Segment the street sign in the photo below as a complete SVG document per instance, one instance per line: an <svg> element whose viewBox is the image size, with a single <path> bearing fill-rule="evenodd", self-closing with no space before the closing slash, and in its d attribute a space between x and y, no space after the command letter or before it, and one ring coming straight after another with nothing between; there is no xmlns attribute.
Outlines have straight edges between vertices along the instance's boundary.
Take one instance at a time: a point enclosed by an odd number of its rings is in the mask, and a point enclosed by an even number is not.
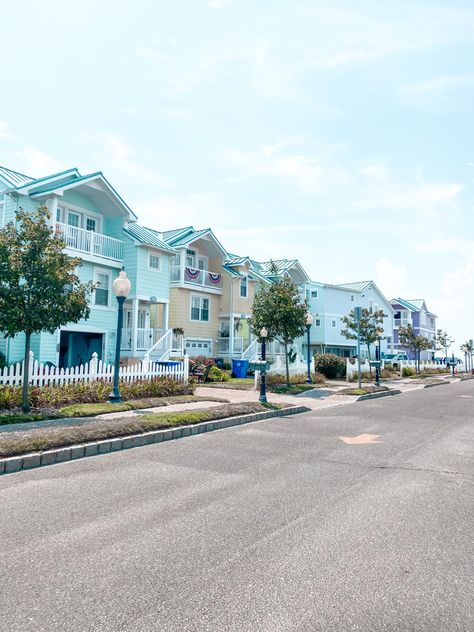
<svg viewBox="0 0 474 632"><path fill-rule="evenodd" d="M375 367L380 367L382 363L381 362L380 360L372 360L369 362L370 366Z"/></svg>
<svg viewBox="0 0 474 632"><path fill-rule="evenodd" d="M355 307L354 310L354 317L356 321L360 321L362 317L362 307Z"/></svg>

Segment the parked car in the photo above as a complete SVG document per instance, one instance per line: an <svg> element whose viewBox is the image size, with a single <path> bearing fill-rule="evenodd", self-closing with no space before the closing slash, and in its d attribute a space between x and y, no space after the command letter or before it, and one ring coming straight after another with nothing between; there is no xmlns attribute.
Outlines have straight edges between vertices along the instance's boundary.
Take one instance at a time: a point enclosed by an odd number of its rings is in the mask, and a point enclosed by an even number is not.
<svg viewBox="0 0 474 632"><path fill-rule="evenodd" d="M397 353L393 354L389 354L385 355L382 359L384 365L390 365L397 369L398 369L399 363L405 361L405 362L409 360L407 354L401 353Z"/></svg>

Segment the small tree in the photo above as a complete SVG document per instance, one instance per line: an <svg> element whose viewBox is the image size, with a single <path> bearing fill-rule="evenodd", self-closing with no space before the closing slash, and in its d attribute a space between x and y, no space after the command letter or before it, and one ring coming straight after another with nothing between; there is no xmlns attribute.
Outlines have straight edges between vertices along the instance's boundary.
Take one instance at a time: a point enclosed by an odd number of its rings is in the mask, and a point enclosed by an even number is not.
<svg viewBox="0 0 474 632"><path fill-rule="evenodd" d="M449 351L450 346L454 341L447 332L442 330L443 329L438 329L436 333L436 351L444 351L446 360L447 359ZM446 370L449 371L449 367L446 363Z"/></svg>
<svg viewBox="0 0 474 632"><path fill-rule="evenodd" d="M305 331L305 315L307 311L307 302L301 298L298 286L288 275L283 275L273 283L261 286L254 299L252 309L252 316L249 320L252 333L260 338L260 332L263 327L267 328L269 342L276 339L285 347L285 361L287 385L290 386L288 348L294 339L302 336ZM278 278L278 272L272 263L269 273Z"/></svg>
<svg viewBox="0 0 474 632"><path fill-rule="evenodd" d="M367 346L369 361L371 356L371 345L375 343L379 338L383 338L384 331L383 324L383 320L386 315L383 310L371 311L364 308L362 311L362 316L359 322L359 334L360 342ZM342 323L345 325L345 329L341 330L341 334L348 339L357 340L357 322L353 309L349 314L341 318ZM370 371L371 374L371 366Z"/></svg>
<svg viewBox="0 0 474 632"><path fill-rule="evenodd" d="M400 344L413 353L416 363L416 369L419 374L420 371L420 359L421 351L431 349L431 342L425 337L421 335L416 335L411 324L406 325L408 326L401 326L398 331L399 339Z"/></svg>
<svg viewBox="0 0 474 632"><path fill-rule="evenodd" d="M470 341L466 341L460 346L460 350L464 353L465 357L465 371L471 370L472 366L472 355L474 351L474 345L470 343L472 342Z"/></svg>
<svg viewBox="0 0 474 632"><path fill-rule="evenodd" d="M31 334L47 331L52 333L63 324L77 322L82 318L87 318L89 314L88 300L93 287L92 283L81 283L74 271L75 267L81 264L81 259L72 258L64 253L65 243L59 234L53 234L49 221L50 217L47 207L39 207L35 213L27 213L20 209L16 214L15 222L8 223L0 232L0 330L8 337L12 337L22 332L25 334L25 350L24 354L22 407L24 412L29 412L28 386Z"/></svg>

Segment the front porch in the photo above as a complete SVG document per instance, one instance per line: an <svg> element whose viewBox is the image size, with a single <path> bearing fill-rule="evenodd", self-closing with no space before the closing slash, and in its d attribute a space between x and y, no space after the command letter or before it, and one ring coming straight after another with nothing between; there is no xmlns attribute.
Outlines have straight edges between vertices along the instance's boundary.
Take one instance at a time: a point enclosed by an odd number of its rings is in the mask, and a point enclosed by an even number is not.
<svg viewBox="0 0 474 632"><path fill-rule="evenodd" d="M168 303L136 298L132 298L124 303L124 317L121 344L121 352L124 357L135 358L142 358L164 335L168 328Z"/></svg>

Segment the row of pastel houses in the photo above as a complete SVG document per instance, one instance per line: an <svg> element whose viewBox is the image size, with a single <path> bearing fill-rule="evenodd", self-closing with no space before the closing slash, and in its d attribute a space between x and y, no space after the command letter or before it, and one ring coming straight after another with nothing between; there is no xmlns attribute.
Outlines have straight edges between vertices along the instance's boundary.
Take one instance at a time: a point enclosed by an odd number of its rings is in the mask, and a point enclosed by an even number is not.
<svg viewBox="0 0 474 632"><path fill-rule="evenodd" d="M77 272L82 281L93 281L97 286L92 295L89 319L63 326L54 333L42 332L32 337L32 350L37 360L59 367L79 366L89 361L94 353L104 362L112 362L115 353L117 306L111 284L123 267L131 281L132 289L124 306L124 325L121 348L121 360L124 365L132 364L147 355L153 359L164 360L185 355L219 357L225 360L255 358L259 351L258 341L251 335L248 322L254 296L260 285L275 282L270 261L259 262L250 257L229 253L210 228L196 230L190 226L163 231L141 225L133 211L100 171L82 176L76 168L36 179L0 166L0 228L13 219L17 210L33 211L39 206L47 206L51 215L52 229L61 233L67 245L67 253L83 261ZM349 356L355 353L355 344L341 335L341 317L357 306L385 310L383 351L387 353L398 348L397 327L410 323L430 339L434 338L435 316L428 311L423 300L387 300L373 282L332 285L313 282L297 260L282 260L275 256L277 275L288 274L300 287L309 304L314 320L311 330L311 350ZM21 361L24 349L24 337L6 338L0 335L0 351L9 363ZM305 341L298 343L299 354L306 354ZM282 352L275 342L270 352L277 356Z"/></svg>

